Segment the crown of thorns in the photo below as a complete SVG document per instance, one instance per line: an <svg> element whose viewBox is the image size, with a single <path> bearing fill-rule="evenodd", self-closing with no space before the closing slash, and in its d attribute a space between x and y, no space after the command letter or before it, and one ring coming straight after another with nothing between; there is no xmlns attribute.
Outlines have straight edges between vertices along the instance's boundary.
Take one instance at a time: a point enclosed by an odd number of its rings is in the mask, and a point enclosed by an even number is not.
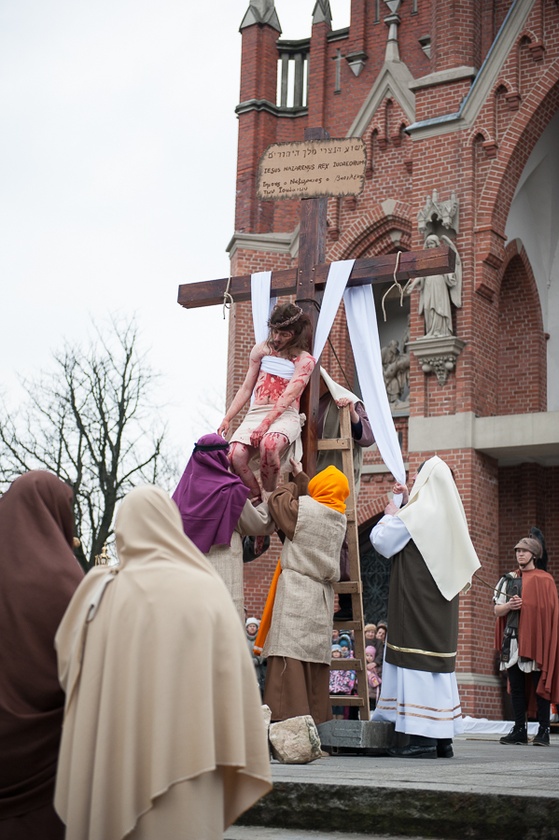
<svg viewBox="0 0 559 840"><path fill-rule="evenodd" d="M296 306L297 311L295 315L281 322L274 322L270 319L268 322L268 327L280 330L284 329L290 326L299 320L304 311L300 307Z"/></svg>

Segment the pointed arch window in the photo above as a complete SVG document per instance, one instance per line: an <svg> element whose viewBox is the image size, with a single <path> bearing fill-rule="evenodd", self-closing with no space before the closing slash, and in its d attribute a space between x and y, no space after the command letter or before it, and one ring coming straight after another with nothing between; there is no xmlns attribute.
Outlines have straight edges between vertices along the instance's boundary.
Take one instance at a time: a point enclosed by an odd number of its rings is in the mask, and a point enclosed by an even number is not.
<svg viewBox="0 0 559 840"><path fill-rule="evenodd" d="M309 40L278 42L278 79L276 104L281 108L292 109L303 109L307 107L308 91L308 74Z"/></svg>

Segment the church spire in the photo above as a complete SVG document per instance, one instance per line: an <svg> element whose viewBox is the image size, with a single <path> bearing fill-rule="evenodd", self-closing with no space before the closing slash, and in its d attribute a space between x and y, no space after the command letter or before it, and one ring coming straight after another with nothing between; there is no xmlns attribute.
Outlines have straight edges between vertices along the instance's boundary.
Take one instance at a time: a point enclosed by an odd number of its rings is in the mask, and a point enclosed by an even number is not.
<svg viewBox="0 0 559 840"><path fill-rule="evenodd" d="M330 4L329 0L317 0L313 10L312 25L324 22L331 26L332 16Z"/></svg>
<svg viewBox="0 0 559 840"><path fill-rule="evenodd" d="M274 0L250 0L249 7L243 18L240 27L240 31L254 24L267 25L275 29L281 33L281 28L275 7Z"/></svg>
<svg viewBox="0 0 559 840"><path fill-rule="evenodd" d="M403 0L384 0L391 13L384 19L385 24L389 27L388 39L385 51L385 62L396 62L400 60L398 37L398 27L401 23L401 19L398 13Z"/></svg>

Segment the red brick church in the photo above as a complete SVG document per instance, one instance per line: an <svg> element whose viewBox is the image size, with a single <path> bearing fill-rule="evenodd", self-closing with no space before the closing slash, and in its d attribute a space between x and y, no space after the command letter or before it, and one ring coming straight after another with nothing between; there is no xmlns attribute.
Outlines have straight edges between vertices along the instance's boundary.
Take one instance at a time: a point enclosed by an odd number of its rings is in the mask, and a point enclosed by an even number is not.
<svg viewBox="0 0 559 840"><path fill-rule="evenodd" d="M380 301L389 284L375 292L387 390L406 465L411 470L436 453L453 467L481 564L480 577L490 586L513 565L515 542L537 524L546 537L551 572L559 578L559 141L559 2L551 0L351 0L350 27L333 31L330 0L317 0L309 20L309 37L298 41L285 38L273 0L252 0L240 25L242 48L235 231L229 247L233 275L297 266L300 201L260 201L256 195L258 160L271 143L302 141L307 127L324 127L332 138L361 137L366 147L365 189L357 196L328 199L327 261L367 257L426 247L429 235L450 244L457 253L457 271L447 276L446 329L434 329L421 306L423 291L388 295L384 322ZM478 579L462 599L457 676L465 715L502 718L502 688L492 647L494 622L490 588ZM366 453L358 505L365 616L370 621L384 617L388 563L375 556L367 536L384 509L393 480L374 447ZM253 338L250 305L234 304L230 324L227 403L242 382ZM358 390L343 312L338 317L321 361L333 378ZM278 553L275 548L245 569L248 614L260 615Z"/></svg>

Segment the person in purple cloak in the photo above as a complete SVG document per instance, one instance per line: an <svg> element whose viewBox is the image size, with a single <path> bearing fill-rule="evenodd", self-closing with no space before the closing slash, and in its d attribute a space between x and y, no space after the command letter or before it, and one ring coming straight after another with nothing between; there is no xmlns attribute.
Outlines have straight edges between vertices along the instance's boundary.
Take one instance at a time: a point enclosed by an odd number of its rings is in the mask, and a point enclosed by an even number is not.
<svg viewBox="0 0 559 840"><path fill-rule="evenodd" d="M191 457L172 497L179 509L185 534L205 554L224 581L244 626L243 553L242 537L247 536L263 536L272 534L276 528L265 504L261 504L256 507L249 501L250 491L240 478L230 472L228 459L229 443L220 435L213 433L201 437L196 443Z"/></svg>

